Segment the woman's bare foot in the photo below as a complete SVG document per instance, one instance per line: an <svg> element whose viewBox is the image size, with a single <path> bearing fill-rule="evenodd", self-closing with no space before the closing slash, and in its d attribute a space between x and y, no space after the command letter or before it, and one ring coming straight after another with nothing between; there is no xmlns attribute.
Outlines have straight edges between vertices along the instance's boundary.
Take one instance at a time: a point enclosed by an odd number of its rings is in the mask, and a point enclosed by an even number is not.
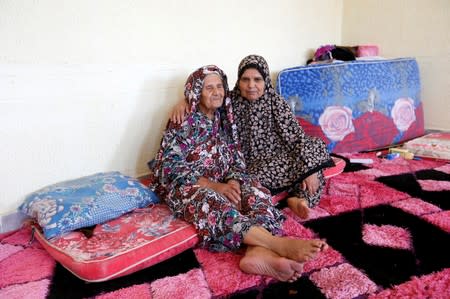
<svg viewBox="0 0 450 299"><path fill-rule="evenodd" d="M318 253L327 249L328 245L324 241L317 239L309 240L297 239L293 239L285 237L280 237L276 244L276 249L273 250L279 255L298 262L305 262L310 260L314 258Z"/></svg>
<svg viewBox="0 0 450 299"><path fill-rule="evenodd" d="M305 199L297 197L289 197L287 200L288 207L298 216L303 219L307 219L309 216L309 208Z"/></svg>
<svg viewBox="0 0 450 299"><path fill-rule="evenodd" d="M291 283L297 281L302 275L302 273L300 272L294 272L293 276L287 281Z"/></svg>
<svg viewBox="0 0 450 299"><path fill-rule="evenodd" d="M274 252L266 248L259 246L248 246L245 256L240 260L240 269L244 272L251 274L264 275L269 276L281 281L287 281L292 282L296 280L300 277L303 270L303 264L280 256Z"/></svg>
<svg viewBox="0 0 450 299"><path fill-rule="evenodd" d="M310 240L306 239L296 239L288 237L281 237L272 235L271 233L262 227L258 226L252 226L244 236L244 244L255 247L263 247L281 257L301 263L309 260L313 258L321 251L327 250L328 246L325 241L318 239L314 239ZM250 250L249 254L253 252Z"/></svg>

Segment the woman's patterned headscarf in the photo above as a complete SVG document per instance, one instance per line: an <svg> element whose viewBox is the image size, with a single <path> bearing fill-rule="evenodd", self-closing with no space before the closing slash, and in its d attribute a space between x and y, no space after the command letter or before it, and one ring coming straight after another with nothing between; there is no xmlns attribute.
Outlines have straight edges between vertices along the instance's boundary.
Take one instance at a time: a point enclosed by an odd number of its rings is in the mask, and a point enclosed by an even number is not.
<svg viewBox="0 0 450 299"><path fill-rule="evenodd" d="M191 113L197 111L200 101L203 86L205 78L210 74L214 74L218 75L221 79L224 87L225 94L224 95L227 99L229 91L228 88L227 77L225 73L221 69L214 65L207 65L202 67L201 67L189 75L185 84L185 89L184 93L186 101L190 105L191 109Z"/></svg>
<svg viewBox="0 0 450 299"><path fill-rule="evenodd" d="M277 106L280 101L284 101L275 91L272 84L268 65L266 61L262 56L256 55L247 55L240 63L238 69L238 78L231 94L233 102L234 115L238 121L237 130L241 148L248 163L252 154L257 155L252 141L257 139L257 137L253 136L257 132L267 130L266 124L262 123L256 116L258 111L272 111L273 106ZM239 82L244 72L251 67L259 71L265 82L264 93L257 101L250 101L242 97L239 87Z"/></svg>
<svg viewBox="0 0 450 299"><path fill-rule="evenodd" d="M189 76L185 84L185 92L184 90L185 99L190 106L191 114L198 111L204 81L207 75L216 74L222 79L224 90L224 101L221 107L218 109L220 114L221 121L221 125L230 138L230 144L231 148L237 146L237 130L234 124L233 114L227 79L226 74L218 67L214 65L206 65L198 69L191 74ZM187 120L189 124L189 116Z"/></svg>
<svg viewBox="0 0 450 299"><path fill-rule="evenodd" d="M278 95L273 88L268 65L265 59L261 56L252 54L254 55L249 55L242 59L239 65L238 70L238 78L235 86L233 90L236 96L240 96L239 84L239 80L240 80L243 74L247 69L252 68L257 69L262 76L265 82L265 91L263 97L269 96L278 97Z"/></svg>

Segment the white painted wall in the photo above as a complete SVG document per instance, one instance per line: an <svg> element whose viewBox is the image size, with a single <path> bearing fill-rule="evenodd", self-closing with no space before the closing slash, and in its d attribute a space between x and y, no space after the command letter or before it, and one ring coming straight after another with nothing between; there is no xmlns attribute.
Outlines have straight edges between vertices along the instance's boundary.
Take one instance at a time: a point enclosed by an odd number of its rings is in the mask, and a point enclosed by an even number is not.
<svg viewBox="0 0 450 299"><path fill-rule="evenodd" d="M212 63L219 64L228 74L231 87L235 82L237 66L241 58L250 53L262 54L268 60L273 76L283 68L304 64L314 49L323 44L350 45L372 43L380 46L382 56L391 57L415 56L418 60L421 72L426 128L450 130L450 0L315 0L247 0L212 1L202 0L181 1L67 0L0 0L0 215L14 210L28 193L51 183L103 171L116 170L135 176L147 173L146 163L155 154L169 110L182 94L184 80L193 69L201 65Z"/></svg>
<svg viewBox="0 0 450 299"><path fill-rule="evenodd" d="M379 45L382 56L390 58L404 56L416 57L420 68L422 88L422 100L424 104L425 127L429 129L437 129L450 131L450 0L344 0L343 10L342 43L348 45L370 43Z"/></svg>
<svg viewBox="0 0 450 299"><path fill-rule="evenodd" d="M190 72L201 65L216 63L228 73L230 85L234 85L238 63L246 55L254 53L266 56L274 76L283 68L303 64L318 45L341 42L342 0L247 0L212 1L202 0L181 1L169 0L154 1L92 0L0 0L0 214L12 212L28 193L51 183L103 171L117 170L135 176L147 173L146 163L156 152L169 110L182 94L184 81Z"/></svg>

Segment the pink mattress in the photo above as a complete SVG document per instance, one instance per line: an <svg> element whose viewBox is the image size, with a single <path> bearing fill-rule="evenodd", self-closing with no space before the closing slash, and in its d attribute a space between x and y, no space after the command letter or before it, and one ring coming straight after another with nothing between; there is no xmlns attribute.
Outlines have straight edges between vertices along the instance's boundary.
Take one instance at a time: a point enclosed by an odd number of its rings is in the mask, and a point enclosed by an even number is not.
<svg viewBox="0 0 450 299"><path fill-rule="evenodd" d="M49 240L45 239L39 227L34 226L35 236L52 257L72 273L81 279L91 282L105 281L132 273L170 258L194 246L199 242L195 228L188 223L174 217L168 207L163 204L157 204L151 207L136 210L106 223L96 226L91 237L86 237L81 231L75 231Z"/></svg>

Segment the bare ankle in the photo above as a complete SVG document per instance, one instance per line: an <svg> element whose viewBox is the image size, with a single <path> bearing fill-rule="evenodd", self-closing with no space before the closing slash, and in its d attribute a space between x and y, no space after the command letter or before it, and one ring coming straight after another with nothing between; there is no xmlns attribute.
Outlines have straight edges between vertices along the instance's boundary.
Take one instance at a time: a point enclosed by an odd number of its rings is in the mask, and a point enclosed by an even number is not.
<svg viewBox="0 0 450 299"><path fill-rule="evenodd" d="M294 196L287 198L288 205L289 203L294 204L301 203L306 205L307 207L307 202L305 198L301 197Z"/></svg>
<svg viewBox="0 0 450 299"><path fill-rule="evenodd" d="M291 197L287 199L288 207L298 216L303 219L305 219L309 217L309 209L307 201L303 198L297 197Z"/></svg>

